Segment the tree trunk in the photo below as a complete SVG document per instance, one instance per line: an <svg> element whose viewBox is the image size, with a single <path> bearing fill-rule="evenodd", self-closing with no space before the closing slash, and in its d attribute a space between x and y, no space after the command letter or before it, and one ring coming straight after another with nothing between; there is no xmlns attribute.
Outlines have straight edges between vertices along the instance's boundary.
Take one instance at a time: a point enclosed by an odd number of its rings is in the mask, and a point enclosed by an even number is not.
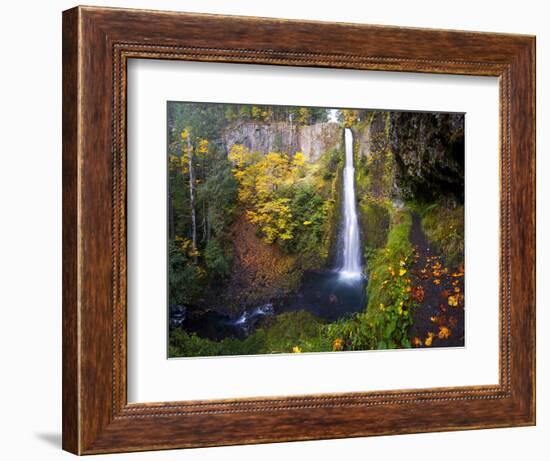
<svg viewBox="0 0 550 461"><path fill-rule="evenodd" d="M203 236L203 240L206 246L207 243L208 245L208 235L207 231L208 225L208 217L206 211L206 207L205 200L203 200L202 203L202 212L203 220L202 218Z"/></svg>
<svg viewBox="0 0 550 461"><path fill-rule="evenodd" d="M173 240L175 236L174 213L173 208L173 195L169 188L168 197L168 204L169 226L169 236L170 240Z"/></svg>
<svg viewBox="0 0 550 461"><path fill-rule="evenodd" d="M197 261L196 251L197 249L197 241L196 220L195 197L194 182L195 182L193 166L193 154L191 148L190 137L188 134L187 139L187 146L189 162L189 176L190 198L191 215L192 237L192 243L194 256L193 257L195 264Z"/></svg>

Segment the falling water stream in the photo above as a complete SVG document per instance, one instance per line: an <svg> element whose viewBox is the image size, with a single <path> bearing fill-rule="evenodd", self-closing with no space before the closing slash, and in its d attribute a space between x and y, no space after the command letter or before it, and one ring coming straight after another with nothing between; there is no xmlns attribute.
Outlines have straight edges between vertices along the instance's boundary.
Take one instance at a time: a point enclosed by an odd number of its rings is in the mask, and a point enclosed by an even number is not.
<svg viewBox="0 0 550 461"><path fill-rule="evenodd" d="M344 195L343 210L343 228L341 236L343 240L340 270L340 274L343 278L350 279L359 279L361 276L361 261L359 231L356 202L355 185L355 176L353 146L353 136L350 128L345 128L345 165L343 175L343 191Z"/></svg>
<svg viewBox="0 0 550 461"><path fill-rule="evenodd" d="M265 319L286 312L304 310L320 318L331 322L364 309L366 279L362 276L360 239L355 187L355 178L352 131L347 127L344 132L345 150L345 163L343 173L343 190L341 206L341 218L336 248L335 269L304 273L300 288L297 292L267 301L264 305L248 307L238 314L230 315L221 310L201 309L197 311L181 306L176 306L170 322L172 327L181 327L205 337L218 340L228 336L245 338Z"/></svg>

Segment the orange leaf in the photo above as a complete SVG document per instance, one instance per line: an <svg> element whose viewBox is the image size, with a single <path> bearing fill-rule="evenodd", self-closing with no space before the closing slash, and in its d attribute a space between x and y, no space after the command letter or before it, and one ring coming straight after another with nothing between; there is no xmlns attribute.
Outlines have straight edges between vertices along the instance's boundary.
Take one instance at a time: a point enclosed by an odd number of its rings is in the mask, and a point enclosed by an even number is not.
<svg viewBox="0 0 550 461"><path fill-rule="evenodd" d="M425 338L424 345L429 347L430 346L432 345L432 341L434 336L434 333L429 331L426 340Z"/></svg>
<svg viewBox="0 0 550 461"><path fill-rule="evenodd" d="M333 342L333 351L341 351L343 348L343 340L340 338L336 338Z"/></svg>
<svg viewBox="0 0 550 461"><path fill-rule="evenodd" d="M440 326L438 335L439 339L447 339L451 334L451 333L448 327L444 326Z"/></svg>
<svg viewBox="0 0 550 461"><path fill-rule="evenodd" d="M412 288L412 293L411 295L413 299L419 303L423 303L422 302L424 299L424 290L422 286L417 286Z"/></svg>
<svg viewBox="0 0 550 461"><path fill-rule="evenodd" d="M449 296L448 299L448 303L450 306L457 307L458 305L458 296L456 295L452 296Z"/></svg>

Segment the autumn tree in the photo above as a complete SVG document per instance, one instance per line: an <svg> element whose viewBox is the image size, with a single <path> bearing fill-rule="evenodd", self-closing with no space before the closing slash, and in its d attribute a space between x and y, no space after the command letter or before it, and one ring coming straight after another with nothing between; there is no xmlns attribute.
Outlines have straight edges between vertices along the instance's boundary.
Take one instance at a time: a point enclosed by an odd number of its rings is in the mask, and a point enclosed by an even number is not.
<svg viewBox="0 0 550 461"><path fill-rule="evenodd" d="M236 144L230 149L229 158L234 165L233 172L239 184L239 200L245 205L247 218L260 229L266 242L271 243L278 241L282 243L292 240L295 236L294 232L298 225L303 226L295 221L292 207L293 199L297 186L298 181L305 175L306 169L305 156L300 152L296 152L293 156L280 152L270 152L259 159L244 146Z"/></svg>
<svg viewBox="0 0 550 461"><path fill-rule="evenodd" d="M346 128L350 128L351 127L358 121L359 115L358 111L356 110L344 109L340 111L340 119Z"/></svg>
<svg viewBox="0 0 550 461"><path fill-rule="evenodd" d="M169 201L168 207L169 223L169 265L169 289L170 303L193 303L200 292L200 287L206 285L210 279L227 277L230 265L230 254L226 251L229 226L232 220L237 199L237 184L221 141L222 130L228 122L225 118L226 106L190 103L168 103L168 119L169 141L168 145Z"/></svg>
<svg viewBox="0 0 550 461"><path fill-rule="evenodd" d="M190 205L191 213L192 242L195 262L197 257L197 240L196 219L195 196L195 183L193 159L193 151L191 146L189 129L187 128L181 132L181 137L186 143L186 153L188 166L189 180ZM186 158L183 154L181 158Z"/></svg>

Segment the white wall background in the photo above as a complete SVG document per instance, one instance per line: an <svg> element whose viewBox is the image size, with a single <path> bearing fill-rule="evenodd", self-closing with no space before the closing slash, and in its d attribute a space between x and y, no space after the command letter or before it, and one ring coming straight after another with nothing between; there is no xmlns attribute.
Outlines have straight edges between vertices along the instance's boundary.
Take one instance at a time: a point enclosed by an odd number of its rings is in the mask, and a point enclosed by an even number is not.
<svg viewBox="0 0 550 461"><path fill-rule="evenodd" d="M77 4L66 0L43 2L19 1L4 2L0 19L0 44L3 58L0 79L0 208L3 219L0 224L0 393L2 401L0 412L0 453L3 460L36 459L45 460L68 459L72 456L61 451L61 49L61 11ZM154 460L207 460L306 459L329 460L348 458L397 459L439 458L449 461L488 456L502 461L529 458L544 459L550 435L550 400L546 391L550 386L549 366L545 366L550 346L550 339L543 337L547 319L544 309L549 293L544 283L550 251L543 241L543 234L550 232L550 214L542 214L550 192L550 181L543 181L544 175L549 175L548 164L542 153L549 148L550 138L542 128L550 124L550 97L545 84L550 77L550 33L545 2L530 0L520 2L464 0L454 2L391 0L376 2L344 0L330 2L283 0L260 2L256 0L171 0L90 1L86 4L335 21L536 34L537 38L538 228L538 423L536 427L308 442L118 455L117 459Z"/></svg>

